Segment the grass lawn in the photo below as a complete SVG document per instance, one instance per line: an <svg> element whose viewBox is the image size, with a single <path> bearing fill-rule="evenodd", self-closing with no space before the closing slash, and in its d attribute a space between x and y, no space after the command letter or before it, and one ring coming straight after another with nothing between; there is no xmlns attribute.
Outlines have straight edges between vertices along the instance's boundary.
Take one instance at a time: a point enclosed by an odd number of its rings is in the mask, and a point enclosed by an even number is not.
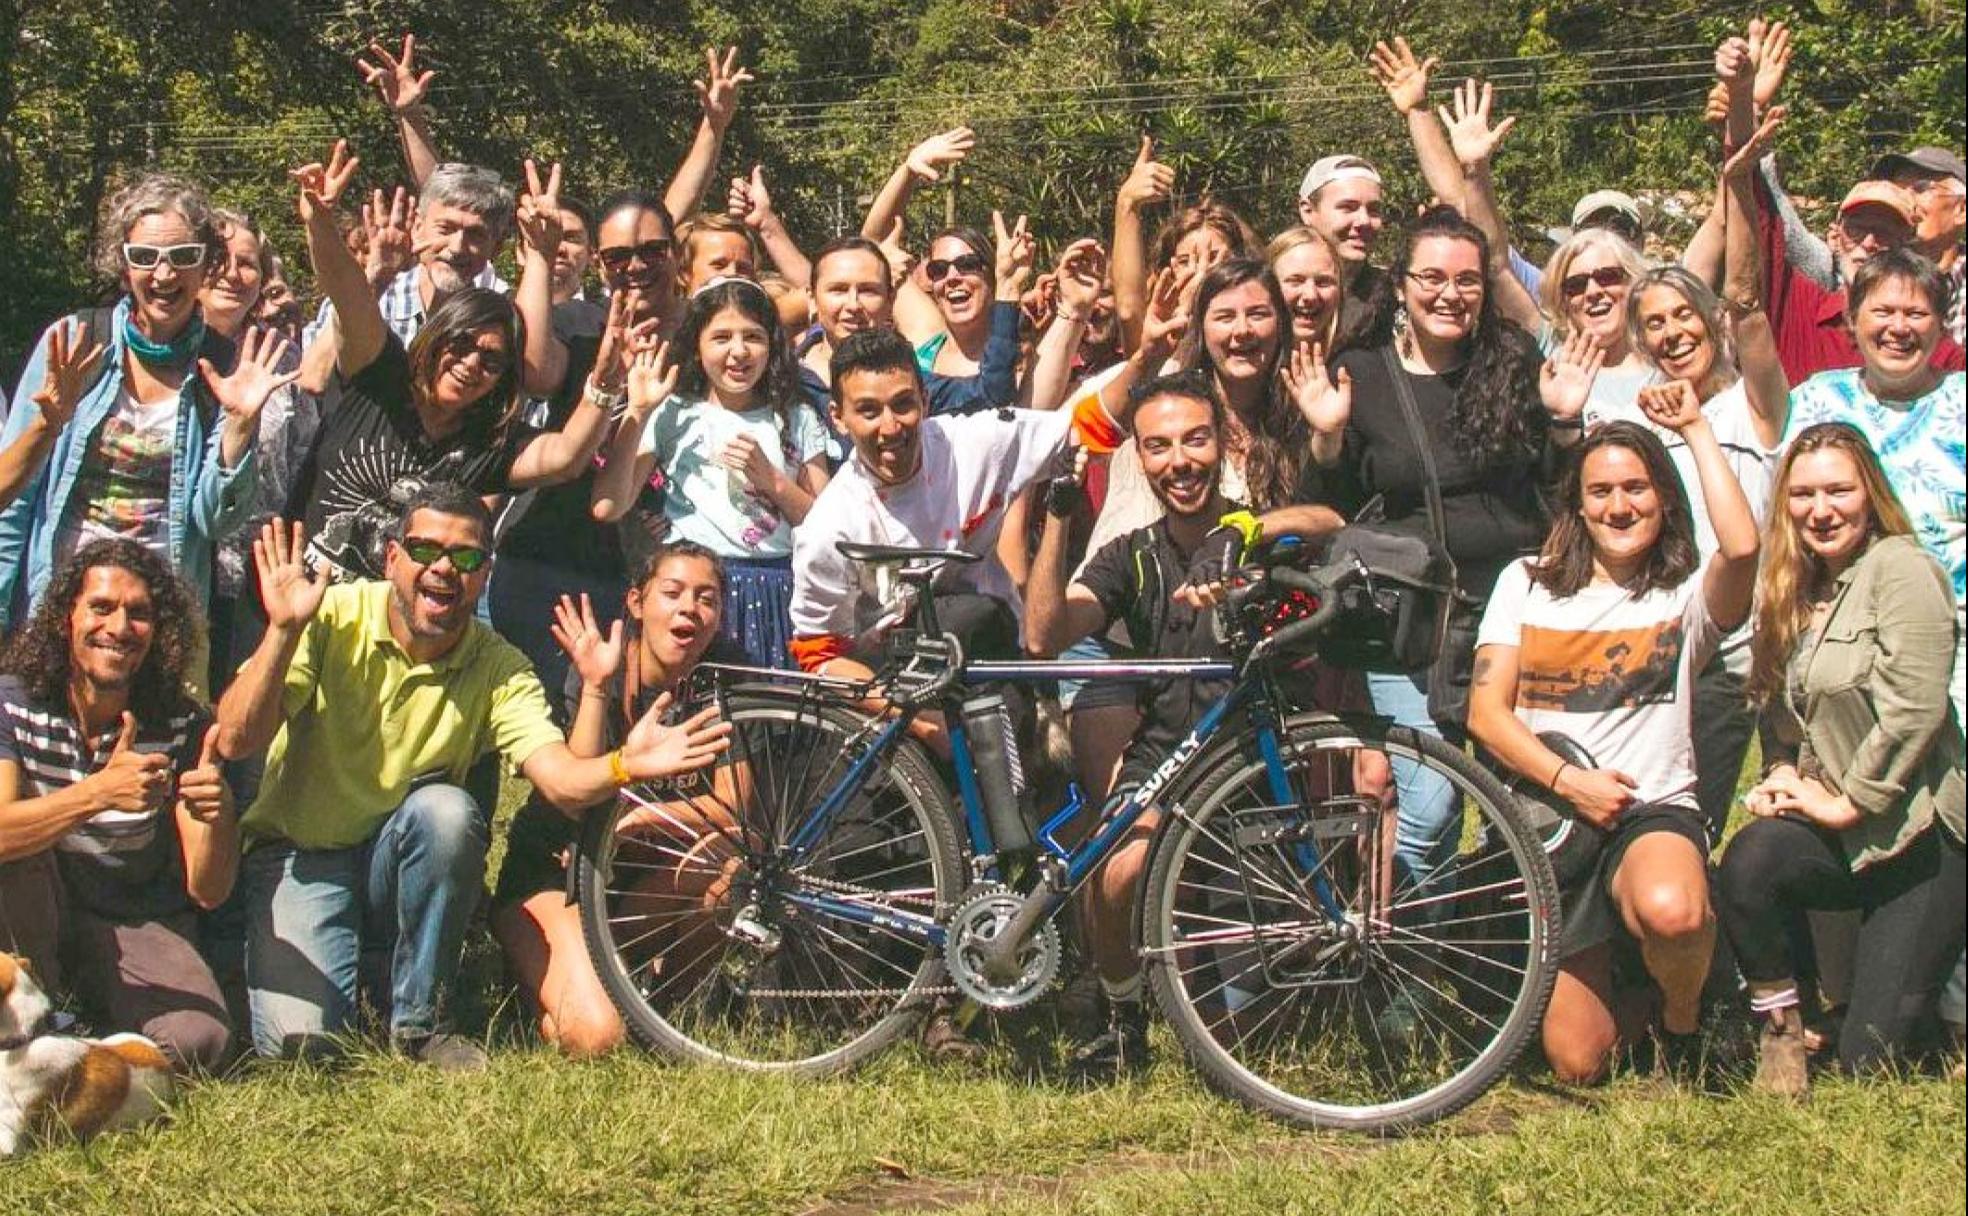
<svg viewBox="0 0 1968 1216"><path fill-rule="evenodd" d="M523 1043L513 1006L499 995L493 951L481 940L467 959L477 995L460 1014L499 1046L488 1074L449 1077L370 1053L329 1072L291 1064L251 1068L242 1079L190 1088L170 1123L0 1165L0 1213L129 1216L259 1213L648 1213L652 1216L960 1212L966 1216L1098 1213L1126 1216L1274 1216L1294 1213L1429 1216L1496 1213L1961 1213L1964 1209L1964 1089L1960 1080L1822 1081L1805 1107L1738 1092L1739 1080L1709 1095L1630 1075L1588 1093L1554 1090L1527 1073L1446 1125L1395 1143L1290 1131L1202 1090L1159 1030L1160 1063L1142 1080L1086 1090L1063 1079L1052 1018L1029 1014L982 1067L940 1067L902 1049L851 1079L815 1084L667 1066L631 1052L579 1065Z"/></svg>

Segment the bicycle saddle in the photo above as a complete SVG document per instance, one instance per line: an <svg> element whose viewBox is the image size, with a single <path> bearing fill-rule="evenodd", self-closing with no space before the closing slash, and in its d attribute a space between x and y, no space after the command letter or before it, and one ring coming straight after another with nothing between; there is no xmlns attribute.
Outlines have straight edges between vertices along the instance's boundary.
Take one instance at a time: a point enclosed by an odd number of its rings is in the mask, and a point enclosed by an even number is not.
<svg viewBox="0 0 1968 1216"><path fill-rule="evenodd" d="M963 564L976 563L982 556L956 549L917 548L847 541L838 541L835 549L849 560L872 563L886 563L920 561L947 561Z"/></svg>

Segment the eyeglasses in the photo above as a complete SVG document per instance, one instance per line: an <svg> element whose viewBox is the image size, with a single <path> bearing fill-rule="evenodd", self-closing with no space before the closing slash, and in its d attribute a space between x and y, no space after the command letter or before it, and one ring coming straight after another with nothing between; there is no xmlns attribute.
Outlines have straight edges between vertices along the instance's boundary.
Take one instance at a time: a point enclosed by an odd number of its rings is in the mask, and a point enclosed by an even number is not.
<svg viewBox="0 0 1968 1216"><path fill-rule="evenodd" d="M1483 275L1473 272L1464 272L1452 278L1440 271L1431 269L1418 272L1407 272L1406 277L1431 296L1438 296L1452 286L1459 296L1479 295L1486 285Z"/></svg>
<svg viewBox="0 0 1968 1216"><path fill-rule="evenodd" d="M478 546L468 545L447 546L437 541L423 538L405 537L398 542L405 554L418 565L424 567L432 566L441 558L448 557L454 569L461 574L469 575L480 569L489 559L488 551Z"/></svg>
<svg viewBox="0 0 1968 1216"><path fill-rule="evenodd" d="M1591 284L1596 284L1601 288L1608 291L1627 284L1629 280L1628 272L1621 266L1605 266L1592 271L1566 275L1560 283L1564 296L1569 299L1582 296Z"/></svg>
<svg viewBox="0 0 1968 1216"><path fill-rule="evenodd" d="M476 334L464 333L453 337L445 346L445 353L457 360L462 361L475 355L486 375L496 378L507 370L511 362L510 354L502 349L489 349L478 345Z"/></svg>
<svg viewBox="0 0 1968 1216"><path fill-rule="evenodd" d="M928 282L934 283L939 282L953 273L983 278L989 269L989 264L981 254L968 253L952 259L933 259L924 264Z"/></svg>
<svg viewBox="0 0 1968 1216"><path fill-rule="evenodd" d="M193 270L204 264L208 255L208 247L203 243L191 243L163 246L125 242L121 247L124 260L129 268L141 270L154 270L163 260L176 270Z"/></svg>
<svg viewBox="0 0 1968 1216"><path fill-rule="evenodd" d="M626 247L612 247L599 250L596 255L604 267L611 272L619 272L628 268L633 261L640 260L646 265L653 265L671 258L673 253L673 243L666 239L657 239Z"/></svg>

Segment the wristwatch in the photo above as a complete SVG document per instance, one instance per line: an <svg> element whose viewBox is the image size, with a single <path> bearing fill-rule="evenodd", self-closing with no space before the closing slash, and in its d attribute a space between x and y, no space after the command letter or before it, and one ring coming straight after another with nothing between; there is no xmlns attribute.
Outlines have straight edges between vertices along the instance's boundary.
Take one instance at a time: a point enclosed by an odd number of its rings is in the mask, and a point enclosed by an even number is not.
<svg viewBox="0 0 1968 1216"><path fill-rule="evenodd" d="M586 403L611 415L625 400L625 394L621 392L610 392L599 388L591 376L586 382L583 395Z"/></svg>

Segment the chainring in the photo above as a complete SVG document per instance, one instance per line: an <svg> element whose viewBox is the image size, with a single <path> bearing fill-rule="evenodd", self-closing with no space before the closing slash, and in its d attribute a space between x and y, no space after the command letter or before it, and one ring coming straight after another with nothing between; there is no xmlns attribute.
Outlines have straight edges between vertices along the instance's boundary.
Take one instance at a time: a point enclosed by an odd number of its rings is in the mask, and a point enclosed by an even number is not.
<svg viewBox="0 0 1968 1216"><path fill-rule="evenodd" d="M1060 933L1052 920L1045 921L1017 951L1018 975L1005 982L984 973L984 948L1014 921L1026 898L1002 884L981 884L964 895L947 923L944 955L947 972L960 993L985 1008L1001 1011L1026 1007L1044 994L1058 975L1062 954Z"/></svg>

